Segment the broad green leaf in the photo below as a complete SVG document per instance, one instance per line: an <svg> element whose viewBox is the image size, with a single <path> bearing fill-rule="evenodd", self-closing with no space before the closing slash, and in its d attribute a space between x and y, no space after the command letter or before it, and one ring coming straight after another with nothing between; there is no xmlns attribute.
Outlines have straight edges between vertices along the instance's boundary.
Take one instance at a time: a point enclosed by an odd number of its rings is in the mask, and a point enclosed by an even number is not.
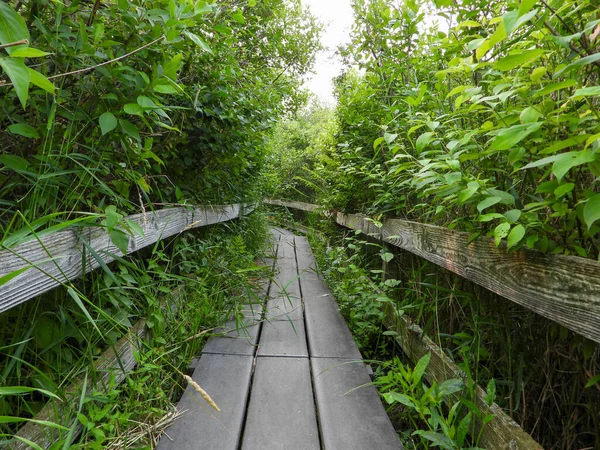
<svg viewBox="0 0 600 450"><path fill-rule="evenodd" d="M33 127L29 125L18 123L20 124L15 124L8 126L8 129L11 133L19 135L30 138L39 138L40 136L39 132Z"/></svg>
<svg viewBox="0 0 600 450"><path fill-rule="evenodd" d="M538 0L521 0L519 7L519 13L518 11L519 16L522 16L528 13L528 12L534 7Z"/></svg>
<svg viewBox="0 0 600 450"><path fill-rule="evenodd" d="M533 123L537 122L537 120L543 115L534 107L530 106L526 108L520 113L520 121L522 124Z"/></svg>
<svg viewBox="0 0 600 450"><path fill-rule="evenodd" d="M179 71L183 57L183 53L180 53L175 55L169 60L165 63L164 68L164 72L165 76L171 79L177 79L177 72Z"/></svg>
<svg viewBox="0 0 600 450"><path fill-rule="evenodd" d="M574 183L567 183L562 185L561 185L554 190L554 194L557 199L561 198L562 197L568 193L572 191L575 185Z"/></svg>
<svg viewBox="0 0 600 450"><path fill-rule="evenodd" d="M509 249L513 247L519 243L523 238L525 234L526 231L524 226L519 224L520 225L515 226L510 232L507 239L507 249Z"/></svg>
<svg viewBox="0 0 600 450"><path fill-rule="evenodd" d="M4 70L10 79L14 87L23 108L25 110L28 97L28 91L30 80L30 74L28 69L22 60L9 58L0 58L0 65Z"/></svg>
<svg viewBox="0 0 600 450"><path fill-rule="evenodd" d="M504 191L497 189L487 189L487 193L491 196L493 196L500 197L503 204L510 205L514 205L515 203L515 199L513 195L505 191Z"/></svg>
<svg viewBox="0 0 600 450"><path fill-rule="evenodd" d="M218 24L214 26L213 29L219 33L225 35L231 35L232 33L232 29L226 26L221 24Z"/></svg>
<svg viewBox="0 0 600 450"><path fill-rule="evenodd" d="M0 44L7 44L19 41L25 39L29 40L30 36L25 22L21 16L6 2L0 0ZM9 54L23 47L19 46L8 47L4 50Z"/></svg>
<svg viewBox="0 0 600 450"><path fill-rule="evenodd" d="M167 94L175 94L179 92L181 92L180 91L170 84L158 84L153 87L153 90L160 93Z"/></svg>
<svg viewBox="0 0 600 450"><path fill-rule="evenodd" d="M577 84L577 81L573 79L569 79L564 81L556 83L552 83L545 86L541 89L532 93L534 97L545 95L555 91L571 87Z"/></svg>
<svg viewBox="0 0 600 450"><path fill-rule="evenodd" d="M118 122L115 116L110 112L104 112L99 118L99 122L101 129L102 135L104 135L116 128Z"/></svg>
<svg viewBox="0 0 600 450"><path fill-rule="evenodd" d="M384 139L388 145L389 145L395 141L398 136L398 134L391 134L386 132L385 134L384 132Z"/></svg>
<svg viewBox="0 0 600 450"><path fill-rule="evenodd" d="M39 72L28 67L28 69L30 76L30 80L31 84L39 87L52 94L55 92L55 87L52 82L50 82L46 76Z"/></svg>
<svg viewBox="0 0 600 450"><path fill-rule="evenodd" d="M559 141L546 148L539 152L540 155L544 154L548 154L555 153L568 147L575 146L587 140L591 136L588 134L581 134L583 135L572 136L564 140Z"/></svg>
<svg viewBox="0 0 600 450"><path fill-rule="evenodd" d="M478 221L481 222L488 222L495 219L501 219L505 218L505 216L501 214L497 213L490 213L486 214L483 214L479 216Z"/></svg>
<svg viewBox="0 0 600 450"><path fill-rule="evenodd" d="M595 53L591 55L580 59L568 65L562 69L556 72L553 76L554 79L557 78L563 74L571 71L576 68L591 64L595 62L600 60L600 51L599 53Z"/></svg>
<svg viewBox="0 0 600 450"><path fill-rule="evenodd" d="M113 244L125 255L127 254L129 242L129 238L126 233L119 229L112 229L109 233L110 238Z"/></svg>
<svg viewBox="0 0 600 450"><path fill-rule="evenodd" d="M424 438L433 443L432 447L439 447L445 450L452 450L456 448L451 439L443 434L438 432L421 430L418 430L413 433L413 435L418 435Z"/></svg>
<svg viewBox="0 0 600 450"><path fill-rule="evenodd" d="M478 203L477 208L477 209L480 213L484 210L502 201L502 198L497 196L491 196L493 197L488 197Z"/></svg>
<svg viewBox="0 0 600 450"><path fill-rule="evenodd" d="M384 398L388 404L400 403L410 408L414 408L415 406L412 400L407 396L403 394L396 392L390 392L382 394Z"/></svg>
<svg viewBox="0 0 600 450"><path fill-rule="evenodd" d="M536 132L542 125L541 121L537 123L514 125L508 128L501 129L494 139L490 148L492 150L505 150L509 149L532 133Z"/></svg>
<svg viewBox="0 0 600 450"><path fill-rule="evenodd" d="M530 75L530 78L532 82L536 83L545 75L547 71L547 67L539 67L534 69Z"/></svg>
<svg viewBox="0 0 600 450"><path fill-rule="evenodd" d="M521 215L521 210L517 209L513 209L504 213L503 215L509 223L514 223L520 219Z"/></svg>
<svg viewBox="0 0 600 450"><path fill-rule="evenodd" d="M124 132L133 138L139 141L141 141L141 139L138 128L132 123L124 119L119 119L119 123Z"/></svg>
<svg viewBox="0 0 600 450"><path fill-rule="evenodd" d="M142 108L147 109L151 109L160 108L152 99L146 96L138 96L137 99L137 104L141 106Z"/></svg>
<svg viewBox="0 0 600 450"><path fill-rule="evenodd" d="M575 92L571 98L575 100L579 99L579 98L591 96L596 96L600 95L600 86L592 86L594 87L589 87L578 89Z"/></svg>
<svg viewBox="0 0 600 450"><path fill-rule="evenodd" d="M433 139L434 133L432 132L427 132L422 134L421 134L416 141L416 147L417 151L421 152Z"/></svg>
<svg viewBox="0 0 600 450"><path fill-rule="evenodd" d="M213 52L209 45L202 39L197 35L188 31L184 31L184 35L194 42L197 46L201 48L205 51L211 54L213 54Z"/></svg>
<svg viewBox="0 0 600 450"><path fill-rule="evenodd" d="M392 253L388 252L384 252L380 254L380 256L383 261L388 262L392 260L394 256Z"/></svg>
<svg viewBox="0 0 600 450"><path fill-rule="evenodd" d="M511 227L510 223L505 222L500 224L494 229L494 233L493 233L496 246L500 245L501 240L507 236Z"/></svg>
<svg viewBox="0 0 600 450"><path fill-rule="evenodd" d="M438 387L439 392L442 396L446 396L451 395L462 390L465 386L463 381L459 379L449 379L439 384Z"/></svg>
<svg viewBox="0 0 600 450"><path fill-rule="evenodd" d="M467 27L469 28L476 27L480 27L482 26L480 23L473 20L465 20L456 26L455 29L457 30L461 28Z"/></svg>
<svg viewBox="0 0 600 450"><path fill-rule="evenodd" d="M541 49L536 49L534 50L525 51L519 54L515 54L507 56L503 58L496 62L493 66L496 70L506 71L514 69L522 65L530 62L540 57L545 51Z"/></svg>
<svg viewBox="0 0 600 450"><path fill-rule="evenodd" d="M589 230L596 221L600 220L600 194L596 194L589 198L586 203L583 212L584 221L586 224Z"/></svg>
<svg viewBox="0 0 600 450"><path fill-rule="evenodd" d="M570 152L561 154L558 159L554 162L552 171L558 180L560 181L567 172L572 168L584 164L593 162L596 160L596 156L595 152L588 150Z"/></svg>
<svg viewBox="0 0 600 450"><path fill-rule="evenodd" d="M466 189L464 189L458 193L457 198L458 202L462 204L463 203L473 196L478 190L480 186L478 182L474 181L470 181L467 185Z"/></svg>
<svg viewBox="0 0 600 450"><path fill-rule="evenodd" d="M41 50L29 47L20 47L11 53L11 57L27 58L40 57L51 55L52 53L45 52Z"/></svg>
<svg viewBox="0 0 600 450"><path fill-rule="evenodd" d="M375 140L373 144L373 149L375 150L383 143L384 139L384 137L380 137Z"/></svg>
<svg viewBox="0 0 600 450"><path fill-rule="evenodd" d="M239 10L232 14L232 17L237 23L241 24L245 24L246 22L245 17L244 19L243 13Z"/></svg>
<svg viewBox="0 0 600 450"><path fill-rule="evenodd" d="M128 103L124 105L123 109L125 113L133 115L137 115L142 116L144 112L144 110L139 104L135 103Z"/></svg>
<svg viewBox="0 0 600 450"><path fill-rule="evenodd" d="M17 171L24 171L28 169L29 164L27 160L21 157L14 155L6 154L2 154L0 157L0 164L2 164L10 169Z"/></svg>

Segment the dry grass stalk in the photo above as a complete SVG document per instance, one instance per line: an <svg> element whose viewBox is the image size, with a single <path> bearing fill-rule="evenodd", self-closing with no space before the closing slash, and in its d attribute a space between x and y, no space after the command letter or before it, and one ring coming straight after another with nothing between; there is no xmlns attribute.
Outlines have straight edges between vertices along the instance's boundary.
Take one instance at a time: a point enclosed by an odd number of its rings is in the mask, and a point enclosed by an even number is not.
<svg viewBox="0 0 600 450"><path fill-rule="evenodd" d="M220 408L217 405L212 399L191 377L187 375L183 375L188 384L192 386L202 397L204 400L216 410L220 412Z"/></svg>

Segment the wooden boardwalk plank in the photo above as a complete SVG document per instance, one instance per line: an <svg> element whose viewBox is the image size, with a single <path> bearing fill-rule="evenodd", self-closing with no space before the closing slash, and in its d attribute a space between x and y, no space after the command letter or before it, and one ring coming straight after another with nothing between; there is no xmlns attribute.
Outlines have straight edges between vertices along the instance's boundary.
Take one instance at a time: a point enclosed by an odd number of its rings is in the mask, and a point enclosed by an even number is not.
<svg viewBox="0 0 600 450"><path fill-rule="evenodd" d="M309 362L308 358L258 357L257 361L248 410L243 442L242 450L320 450L320 446L312 390Z"/></svg>
<svg viewBox="0 0 600 450"><path fill-rule="evenodd" d="M289 297L287 298L279 298L271 299L267 302L267 306L265 316L266 320L281 320L285 321L294 320L303 320L303 313L302 302L299 297Z"/></svg>
<svg viewBox="0 0 600 450"><path fill-rule="evenodd" d="M317 358L311 360L317 406L321 431L321 439L324 450L361 450L365 449L390 450L400 450L402 446L380 400L378 393L372 385L366 369L362 362L354 363L349 363L345 360L324 358Z"/></svg>
<svg viewBox="0 0 600 450"><path fill-rule="evenodd" d="M308 351L304 326L304 322L301 320L288 321L277 320L273 321L266 321L263 325L258 352L258 356L269 356L308 357Z"/></svg>
<svg viewBox="0 0 600 450"><path fill-rule="evenodd" d="M244 355L253 356L255 352L260 324L250 324L247 326L241 326L236 329L236 321L232 320L227 322L223 328L217 330L217 333L224 333L224 336L216 336L210 339L203 348L202 353L224 354L235 355ZM251 317L244 321L254 321Z"/></svg>
<svg viewBox="0 0 600 450"><path fill-rule="evenodd" d="M210 395L222 411L218 412L210 407L191 386L188 386L178 406L179 411L188 411L167 429L167 435L163 436L159 442L158 450L196 450L202 448L214 450L237 450L239 446L251 377L253 358L249 356L203 354L197 368L192 377Z"/></svg>

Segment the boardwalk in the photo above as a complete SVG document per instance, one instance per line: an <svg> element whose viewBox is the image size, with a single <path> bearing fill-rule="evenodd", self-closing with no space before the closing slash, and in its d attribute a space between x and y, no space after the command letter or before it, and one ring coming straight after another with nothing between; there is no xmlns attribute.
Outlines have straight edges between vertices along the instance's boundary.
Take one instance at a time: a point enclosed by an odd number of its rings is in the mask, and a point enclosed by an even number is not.
<svg viewBox="0 0 600 450"><path fill-rule="evenodd" d="M187 413L172 425L159 442L158 450L224 449L260 450L271 449L300 450L402 449L401 445L374 387L368 385L370 379L360 354L329 290L315 271L315 262L306 239L275 228L272 233L276 259L276 275L264 292L266 305L246 305L243 324L229 322L223 332L224 336L211 339L204 348L193 379L205 389L220 407L220 413L210 408L189 385L177 407Z"/></svg>

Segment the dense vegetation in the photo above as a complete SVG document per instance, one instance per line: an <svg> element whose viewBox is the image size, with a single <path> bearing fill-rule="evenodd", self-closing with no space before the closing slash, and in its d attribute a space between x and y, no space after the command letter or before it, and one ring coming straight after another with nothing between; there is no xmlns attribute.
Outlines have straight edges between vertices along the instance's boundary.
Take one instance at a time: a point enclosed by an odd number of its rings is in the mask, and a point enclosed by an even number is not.
<svg viewBox="0 0 600 450"><path fill-rule="evenodd" d="M336 80L336 108L315 107L284 123L270 144L272 154L285 159L268 190L270 196L320 204L329 210L364 213L377 220L390 216L447 226L472 233L473 238L485 234L512 251L525 246L536 250L598 259L600 255L600 178L598 105L600 66L600 18L597 0L450 1L353 0L355 19L350 42L338 50L347 68ZM367 354L387 356L382 346L381 305L390 300L425 329L468 375L469 384L463 392L468 399L472 380L486 387L507 412L546 448L598 448L599 346L428 263L355 236L342 236L328 225L323 228L326 238L315 235L314 243L322 242L321 265L334 288L348 321ZM460 416L443 412L428 401L418 382L425 361L413 370L392 362L380 374L380 383L390 404L414 415L403 416L406 445L458 448L465 445ZM391 276L382 281L382 259L391 269ZM309 133L318 121L328 124ZM460 408L475 414L466 402Z"/></svg>
<svg viewBox="0 0 600 450"><path fill-rule="evenodd" d="M197 1L184 0L80 1L0 1L0 247L4 252L27 240L72 226L105 227L117 248L126 249L127 234L140 232L122 220L123 216L177 205L252 202L262 197L258 175L264 162L267 136L279 119L296 111L308 97L300 86L319 48L320 24L297 0ZM154 426L168 413L181 390L182 372L203 341L195 336L226 319L239 303L251 299L256 257L261 255L265 234L264 216L259 212L246 221L178 236L128 258L117 257L116 263L0 315L0 447L6 446L17 428L36 414L53 395L64 399L64 389L81 375L90 386L96 375L89 370L90 363L121 337L138 318L144 318L152 332L146 353L140 354L137 372L110 394L78 392L80 398L69 399L76 422L55 418L69 429L58 429L62 437L57 448L122 448L138 432L140 448L151 444ZM181 297L175 312L163 306ZM77 424L83 425L84 433L75 441ZM172 292L183 284L185 294L174 296Z"/></svg>

